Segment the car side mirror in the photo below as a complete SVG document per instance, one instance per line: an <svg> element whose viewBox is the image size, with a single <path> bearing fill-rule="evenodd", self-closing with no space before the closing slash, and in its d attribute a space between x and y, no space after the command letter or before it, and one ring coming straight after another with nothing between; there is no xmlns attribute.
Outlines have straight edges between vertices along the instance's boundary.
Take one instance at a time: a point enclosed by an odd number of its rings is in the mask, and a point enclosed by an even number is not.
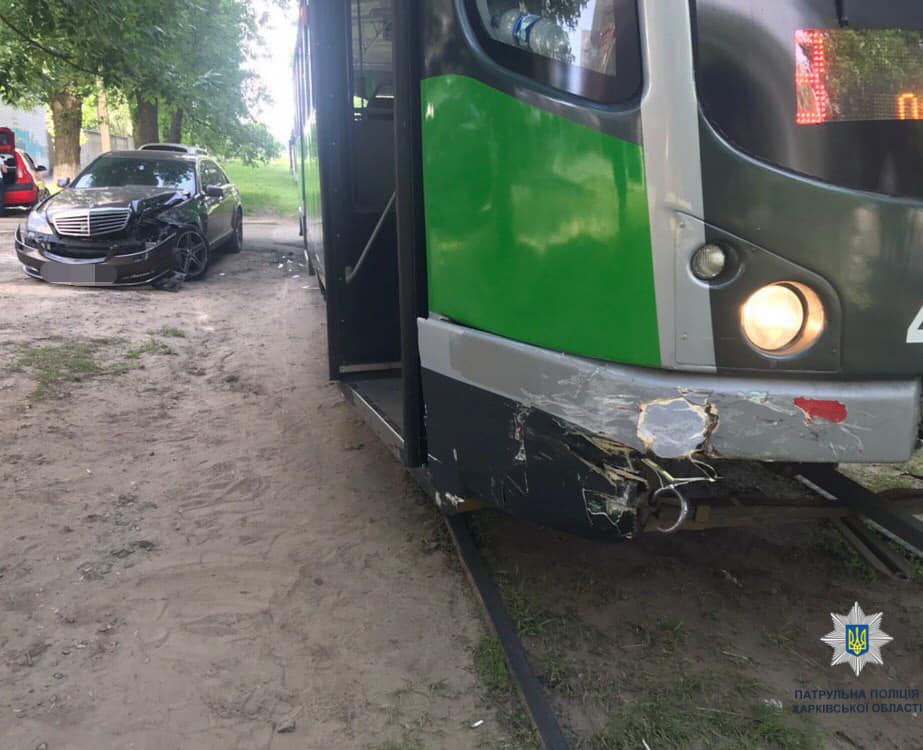
<svg viewBox="0 0 923 750"><path fill-rule="evenodd" d="M61 188L66 188L71 182L71 177L65 177L57 180L57 186Z"/></svg>
<svg viewBox="0 0 923 750"><path fill-rule="evenodd" d="M39 172L47 172L47 167L43 165L37 165L36 167L36 171Z"/></svg>
<svg viewBox="0 0 923 750"><path fill-rule="evenodd" d="M217 198L222 198L226 195L224 190L221 186L215 185L210 185L205 188L205 193L208 197Z"/></svg>

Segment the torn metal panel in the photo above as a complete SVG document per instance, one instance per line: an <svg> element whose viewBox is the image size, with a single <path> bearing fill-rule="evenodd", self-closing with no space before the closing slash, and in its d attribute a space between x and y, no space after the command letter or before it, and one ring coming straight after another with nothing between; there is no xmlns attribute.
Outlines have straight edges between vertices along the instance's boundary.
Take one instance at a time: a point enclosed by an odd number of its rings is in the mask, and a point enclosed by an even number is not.
<svg viewBox="0 0 923 750"><path fill-rule="evenodd" d="M639 509L647 490L637 458L630 449L605 438L594 436L538 409L528 407L426 370L422 371L427 407L427 430L431 479L440 507L449 512L462 511L465 498L476 498L503 511L570 531L615 540L629 539L640 531Z"/></svg>
<svg viewBox="0 0 923 750"><path fill-rule="evenodd" d="M714 457L776 461L837 462L894 462L907 460L915 446L920 410L920 385L918 381L850 382L733 377L637 368L561 354L437 320L418 321L422 364L424 368L566 421L586 431L660 458L675 458L699 451ZM806 413L796 405L796 399L839 402L848 415L843 421L804 418Z"/></svg>
<svg viewBox="0 0 923 750"><path fill-rule="evenodd" d="M708 405L695 404L684 398L663 399L641 404L638 425L638 436L648 453L665 458L676 458L690 455L700 450L709 438L714 424Z"/></svg>

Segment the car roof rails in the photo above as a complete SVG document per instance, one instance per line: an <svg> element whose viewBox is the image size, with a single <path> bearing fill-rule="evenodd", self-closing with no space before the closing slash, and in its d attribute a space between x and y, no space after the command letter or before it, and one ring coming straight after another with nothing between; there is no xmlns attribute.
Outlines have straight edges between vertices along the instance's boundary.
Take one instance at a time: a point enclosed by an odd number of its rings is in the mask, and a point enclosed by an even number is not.
<svg viewBox="0 0 923 750"><path fill-rule="evenodd" d="M166 151L176 153L182 153L192 155L208 155L208 150L202 147L176 143L148 143L139 147L139 150L147 150Z"/></svg>

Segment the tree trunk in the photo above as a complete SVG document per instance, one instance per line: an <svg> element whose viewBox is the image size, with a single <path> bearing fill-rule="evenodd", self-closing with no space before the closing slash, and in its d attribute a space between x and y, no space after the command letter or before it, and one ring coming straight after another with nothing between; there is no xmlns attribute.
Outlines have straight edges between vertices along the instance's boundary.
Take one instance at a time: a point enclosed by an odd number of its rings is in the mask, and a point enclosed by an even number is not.
<svg viewBox="0 0 923 750"><path fill-rule="evenodd" d="M133 134L136 148L144 144L159 142L159 114L157 101L146 100L143 96L137 95L133 111Z"/></svg>
<svg viewBox="0 0 923 750"><path fill-rule="evenodd" d="M99 120L99 124L102 152L108 152L112 150L110 120L107 97L107 93L101 81L97 85L97 111Z"/></svg>
<svg viewBox="0 0 923 750"><path fill-rule="evenodd" d="M79 171L80 165L80 140L82 124L82 97L64 89L51 97L51 105L54 130L54 150L55 156L54 173L57 178L67 177L74 178Z"/></svg>
<svg viewBox="0 0 923 750"><path fill-rule="evenodd" d="M184 116L184 110L180 107L176 107L172 114L168 140L174 143L182 143L182 132Z"/></svg>

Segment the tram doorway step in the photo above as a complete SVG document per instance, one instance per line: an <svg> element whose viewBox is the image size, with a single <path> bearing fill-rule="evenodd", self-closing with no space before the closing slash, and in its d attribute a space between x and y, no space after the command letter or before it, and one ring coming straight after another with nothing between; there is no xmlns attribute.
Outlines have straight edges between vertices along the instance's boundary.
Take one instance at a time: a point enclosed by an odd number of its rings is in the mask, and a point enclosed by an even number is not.
<svg viewBox="0 0 923 750"><path fill-rule="evenodd" d="M400 370L354 373L342 376L341 386L346 398L356 406L360 414L372 430L399 459L404 446L403 405L403 382Z"/></svg>

